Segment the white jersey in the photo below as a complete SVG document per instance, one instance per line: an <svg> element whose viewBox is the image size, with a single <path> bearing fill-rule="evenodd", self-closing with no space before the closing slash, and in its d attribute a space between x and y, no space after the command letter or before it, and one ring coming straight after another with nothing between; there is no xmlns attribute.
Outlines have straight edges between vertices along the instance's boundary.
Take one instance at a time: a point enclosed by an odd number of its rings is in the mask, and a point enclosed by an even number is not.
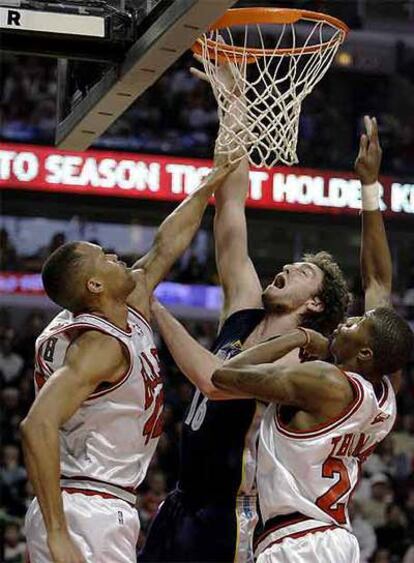
<svg viewBox="0 0 414 563"><path fill-rule="evenodd" d="M308 431L291 430L282 420L280 406L273 404L268 407L261 423L258 466L258 488L261 513L265 522L275 518L298 513L321 523L351 529L348 513L348 503L359 479L361 464L392 429L396 416L396 398L390 382L385 376L382 381L382 396L377 398L372 385L358 374L346 372L354 391L354 400L338 418Z"/></svg>
<svg viewBox="0 0 414 563"><path fill-rule="evenodd" d="M71 342L83 332L89 330L97 330L115 338L120 342L130 360L128 370L116 383L100 385L63 426L60 430L61 474L61 485L63 489L77 489L92 493L96 491L118 497L134 505L136 488L143 480L162 430L163 393L157 353L151 328L139 313L129 307L127 331L122 330L104 318L89 314L74 315L66 310L58 314L36 340L35 385L37 393L45 382L58 368L62 367L67 349Z"/></svg>

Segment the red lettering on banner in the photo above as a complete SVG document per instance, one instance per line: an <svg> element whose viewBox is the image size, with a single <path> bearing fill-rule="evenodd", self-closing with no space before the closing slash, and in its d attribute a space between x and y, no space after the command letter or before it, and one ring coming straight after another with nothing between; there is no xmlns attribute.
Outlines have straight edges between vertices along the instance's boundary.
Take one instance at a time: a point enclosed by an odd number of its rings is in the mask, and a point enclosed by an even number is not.
<svg viewBox="0 0 414 563"><path fill-rule="evenodd" d="M102 151L89 151L82 153L72 153L55 149L28 145L0 144L0 187L19 190L29 190L172 201L180 201L198 186L201 179L211 170L212 162L208 160L133 154ZM328 172L306 168L281 166L268 170L252 168L250 172L250 188L247 206L275 210L335 214L357 214L361 204L361 191L359 182L351 172ZM414 183L401 184L389 177L382 177L384 192L381 197L382 210L389 215L414 214Z"/></svg>

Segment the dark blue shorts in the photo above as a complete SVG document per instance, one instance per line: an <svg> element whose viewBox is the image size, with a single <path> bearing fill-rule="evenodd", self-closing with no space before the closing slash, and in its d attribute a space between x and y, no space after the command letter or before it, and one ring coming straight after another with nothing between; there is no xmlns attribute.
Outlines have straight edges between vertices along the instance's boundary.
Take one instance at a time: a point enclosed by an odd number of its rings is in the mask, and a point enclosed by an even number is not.
<svg viewBox="0 0 414 563"><path fill-rule="evenodd" d="M196 505L192 499L187 499L185 494L180 491L176 490L169 494L157 513L152 523L143 549L138 557L138 562L155 562L170 563L174 562L203 563L229 563L234 561L237 537L237 526L235 506L229 507L212 504Z"/></svg>

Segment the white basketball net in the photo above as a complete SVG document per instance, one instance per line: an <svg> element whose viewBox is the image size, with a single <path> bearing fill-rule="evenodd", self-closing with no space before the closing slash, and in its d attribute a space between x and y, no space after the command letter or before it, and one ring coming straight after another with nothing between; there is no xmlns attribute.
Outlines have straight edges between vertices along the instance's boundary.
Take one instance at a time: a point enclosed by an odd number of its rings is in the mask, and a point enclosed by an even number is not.
<svg viewBox="0 0 414 563"><path fill-rule="evenodd" d="M204 34L200 40L205 71L210 82L218 105L220 128L216 144L216 153L229 155L231 161L238 161L246 154L253 165L271 167L280 162L287 165L296 164L298 160L296 152L301 103L327 71L345 35L342 30L325 21L313 21L303 25L296 23L285 24L245 25L211 31ZM247 47L267 49L266 53L249 54ZM235 52L234 47L244 47L239 51Z"/></svg>

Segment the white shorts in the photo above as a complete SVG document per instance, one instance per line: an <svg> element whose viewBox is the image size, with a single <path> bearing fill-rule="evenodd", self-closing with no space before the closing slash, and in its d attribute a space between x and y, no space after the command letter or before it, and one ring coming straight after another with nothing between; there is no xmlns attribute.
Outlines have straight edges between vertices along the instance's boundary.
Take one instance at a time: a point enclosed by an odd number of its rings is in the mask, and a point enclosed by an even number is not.
<svg viewBox="0 0 414 563"><path fill-rule="evenodd" d="M70 534L80 550L87 563L136 563L136 547L140 528L137 511L127 503L119 499L106 499L99 496L88 496L78 493L72 494L62 491L64 510ZM26 515L25 528L29 559L30 563L53 563L50 554L47 544L47 537L42 515L37 499L33 499Z"/></svg>
<svg viewBox="0 0 414 563"><path fill-rule="evenodd" d="M280 542L270 546L261 553L257 559L257 563L360 563L360 557L359 546L356 537L344 529L337 528L329 530L310 533L298 538L287 538Z"/></svg>

